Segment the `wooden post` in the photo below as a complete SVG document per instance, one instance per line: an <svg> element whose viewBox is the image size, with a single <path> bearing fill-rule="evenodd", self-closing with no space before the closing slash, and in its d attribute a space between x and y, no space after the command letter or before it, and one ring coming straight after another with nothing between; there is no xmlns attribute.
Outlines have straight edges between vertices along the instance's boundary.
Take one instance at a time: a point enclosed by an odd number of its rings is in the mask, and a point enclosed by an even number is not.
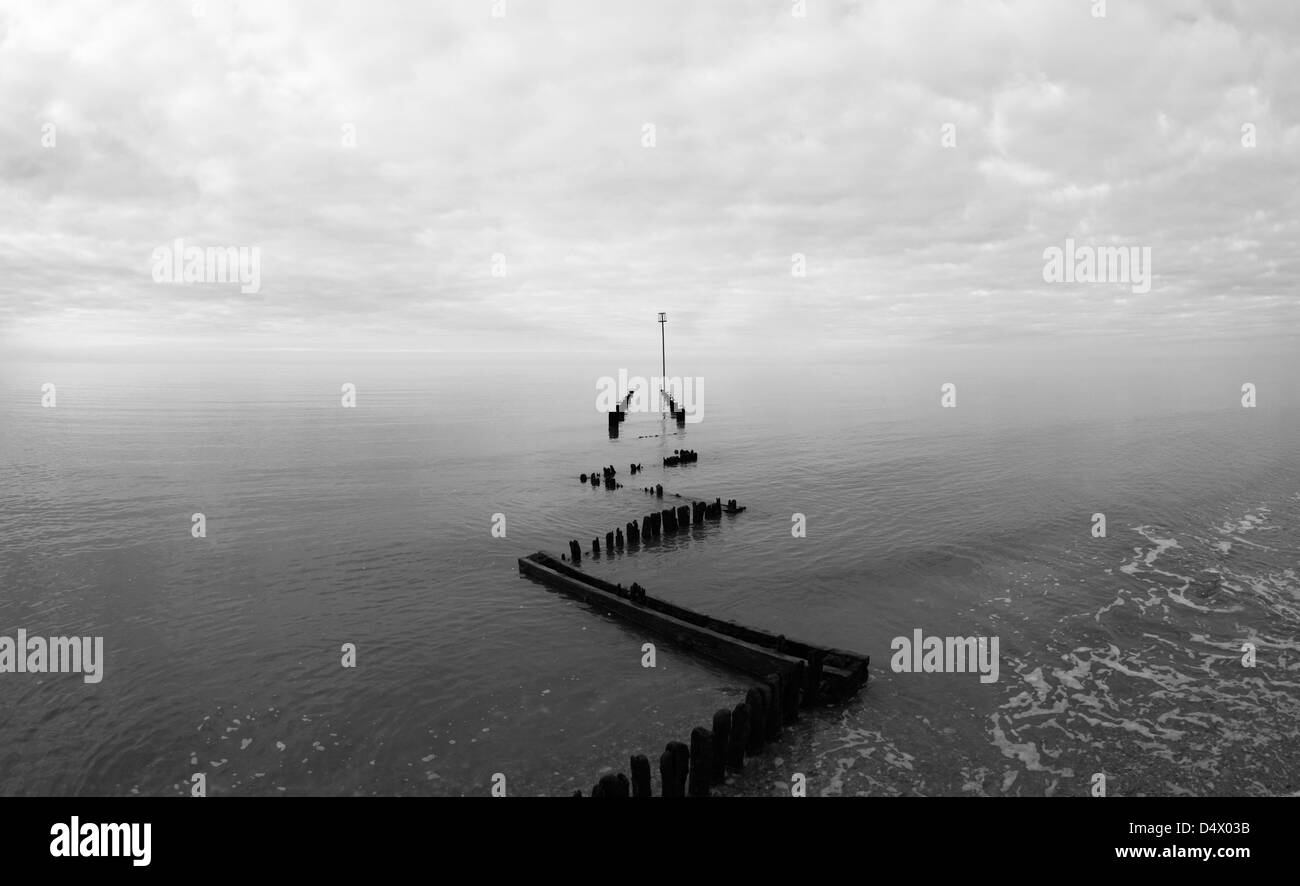
<svg viewBox="0 0 1300 886"><path fill-rule="evenodd" d="M690 525L690 510L689 506L683 505L677 508L677 521L679 526L684 529Z"/></svg>
<svg viewBox="0 0 1300 886"><path fill-rule="evenodd" d="M786 724L797 722L800 699L800 692L805 680L805 665L801 660L793 673L787 676L783 684L783 698L782 703L783 719Z"/></svg>
<svg viewBox="0 0 1300 886"><path fill-rule="evenodd" d="M745 751L748 756L754 756L760 753L763 747L766 735L766 704L761 689L753 688L746 693L746 704L749 709L749 731Z"/></svg>
<svg viewBox="0 0 1300 886"><path fill-rule="evenodd" d="M710 793L710 783L712 776L712 767L711 758L713 743L712 731L704 727L696 727L692 730L690 744L688 797L707 797Z"/></svg>
<svg viewBox="0 0 1300 886"><path fill-rule="evenodd" d="M661 786L661 796L666 798L675 796L674 791L676 783L675 772L675 756L671 749L666 748L659 758L659 762Z"/></svg>
<svg viewBox="0 0 1300 886"><path fill-rule="evenodd" d="M669 742L660 758L660 766L663 797L685 797L685 788L688 774L690 753L686 745L680 742Z"/></svg>
<svg viewBox="0 0 1300 886"><path fill-rule="evenodd" d="M777 674L769 674L766 678L766 685L769 695L769 702L766 721L767 729L767 738L769 742L778 740L781 736L784 717L783 712L783 691L781 677Z"/></svg>
<svg viewBox="0 0 1300 886"><path fill-rule="evenodd" d="M711 759L711 780L713 784L721 784L725 782L725 774L732 716L731 712L725 709L720 709L713 715L712 726L713 745Z"/></svg>
<svg viewBox="0 0 1300 886"><path fill-rule="evenodd" d="M632 755L630 762L632 775L632 797L651 797L651 772L649 760L643 754Z"/></svg>
<svg viewBox="0 0 1300 886"><path fill-rule="evenodd" d="M770 740L773 700L771 689L766 682L762 682L756 687L760 697L763 714L762 718L761 741L765 746Z"/></svg>
<svg viewBox="0 0 1300 886"><path fill-rule="evenodd" d="M600 555L600 542L598 538L595 539L593 539L593 546L592 544L593 555Z"/></svg>
<svg viewBox="0 0 1300 886"><path fill-rule="evenodd" d="M819 703L821 674L824 663L824 652L817 650L813 650L808 657L809 666L805 675L802 706L806 708L814 706Z"/></svg>
<svg viewBox="0 0 1300 886"><path fill-rule="evenodd" d="M690 765L690 750L687 744L679 742L670 742L668 746L673 750L675 757L675 772L677 779L676 796L685 796Z"/></svg>
<svg viewBox="0 0 1300 886"><path fill-rule="evenodd" d="M727 765L736 770L743 770L750 727L750 712L746 703L742 702L734 707L731 719L731 727L728 739Z"/></svg>
<svg viewBox="0 0 1300 886"><path fill-rule="evenodd" d="M612 797L627 797L629 784L627 777L621 773L616 774L607 774L602 776L593 792L593 796Z"/></svg>

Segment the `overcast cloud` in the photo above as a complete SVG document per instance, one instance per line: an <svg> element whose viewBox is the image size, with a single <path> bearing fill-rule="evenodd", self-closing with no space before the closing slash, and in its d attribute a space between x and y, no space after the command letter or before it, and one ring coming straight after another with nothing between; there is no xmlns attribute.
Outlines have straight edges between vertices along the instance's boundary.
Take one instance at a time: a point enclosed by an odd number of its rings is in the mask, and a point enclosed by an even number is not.
<svg viewBox="0 0 1300 886"><path fill-rule="evenodd" d="M572 350L654 332L654 312L668 310L674 333L725 343L779 335L808 348L887 341L992 342L1085 333L1197 338L1232 331L1251 337L1300 329L1296 299L1300 138L1300 3L1111 0L1097 19L1092 0L850 3L808 0L804 19L787 2L505 2L505 17L493 17L493 2L3 3L0 13L0 324L12 346L167 342L258 347L537 348ZM1071 237L1080 243L1151 247L1155 278L1146 294L1124 284L1045 284L1043 251ZM236 284L170 285L153 282L151 252L181 236L189 245L259 247L262 289L244 294ZM806 255L807 277L791 276L792 254ZM495 253L505 256L506 277L492 276ZM955 126L955 147L941 144L944 124ZM655 126L655 147L643 147L643 125Z"/></svg>

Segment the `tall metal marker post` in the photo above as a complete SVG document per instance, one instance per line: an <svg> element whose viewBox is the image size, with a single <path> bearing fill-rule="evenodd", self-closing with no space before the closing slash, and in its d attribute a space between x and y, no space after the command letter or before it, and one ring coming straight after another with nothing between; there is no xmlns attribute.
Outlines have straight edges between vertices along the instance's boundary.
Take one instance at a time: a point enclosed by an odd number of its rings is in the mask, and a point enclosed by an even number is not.
<svg viewBox="0 0 1300 886"><path fill-rule="evenodd" d="M666 390L666 339L665 335L666 313L659 312L658 317L658 321L661 325L661 406L666 406L667 401Z"/></svg>

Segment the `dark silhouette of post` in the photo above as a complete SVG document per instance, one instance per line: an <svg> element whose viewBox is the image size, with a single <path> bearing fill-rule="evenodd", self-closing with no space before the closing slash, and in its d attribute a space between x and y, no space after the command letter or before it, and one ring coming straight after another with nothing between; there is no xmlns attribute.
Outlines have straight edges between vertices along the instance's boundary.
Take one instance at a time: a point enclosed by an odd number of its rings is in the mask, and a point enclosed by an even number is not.
<svg viewBox="0 0 1300 886"><path fill-rule="evenodd" d="M666 337L665 333L666 313L659 311L658 320L661 325L661 405L666 397Z"/></svg>

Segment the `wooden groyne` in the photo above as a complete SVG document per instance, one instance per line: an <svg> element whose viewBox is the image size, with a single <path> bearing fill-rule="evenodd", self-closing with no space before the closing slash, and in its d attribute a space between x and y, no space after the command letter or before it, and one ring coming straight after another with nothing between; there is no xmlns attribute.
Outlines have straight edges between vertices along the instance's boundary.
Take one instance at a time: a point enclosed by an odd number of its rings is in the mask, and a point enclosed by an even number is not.
<svg viewBox="0 0 1300 886"><path fill-rule="evenodd" d="M715 711L709 726L692 729L689 743L670 741L659 759L662 796L709 796L712 786L724 783L726 772L743 770L745 759L761 753L766 744L780 738L783 726L797 721L799 708L847 700L868 680L869 657L830 647L822 647L714 617L651 596L635 582L630 589L590 575L541 551L518 560L520 572L568 595L581 599L632 625L754 678L758 683L735 708ZM604 775L591 791L593 797L651 796L649 759L639 754L630 758L631 779L622 773Z"/></svg>
<svg viewBox="0 0 1300 886"><path fill-rule="evenodd" d="M724 505L719 497L714 502L694 501L645 515L640 520L634 519L625 523L626 535L622 526L605 533L605 552L609 554L626 549L631 551L666 534L671 535L702 526L708 521L720 521L723 514L738 515L747 509L732 498ZM568 560L575 564L581 563L583 546L574 538L569 543ZM604 467L606 488L624 488L613 480L615 472L612 466ZM658 484L654 487L643 487L643 493L662 499L665 494L662 485ZM601 553L600 537L592 538L591 554L597 558ZM591 477L592 485L597 485L599 481L594 472ZM588 475L584 474L579 478L585 483ZM639 465L633 465L634 472L641 470ZM673 498L682 498L676 493ZM560 555L563 561L566 555Z"/></svg>
<svg viewBox="0 0 1300 886"><path fill-rule="evenodd" d="M668 411L673 417L680 428L685 424L686 413L684 408L681 408L674 398L665 391L661 392Z"/></svg>
<svg viewBox="0 0 1300 886"><path fill-rule="evenodd" d="M682 465L693 463L698 461L699 457L697 452L693 450L680 449L682 450L674 450L674 455L663 458L663 466L668 467Z"/></svg>
<svg viewBox="0 0 1300 886"><path fill-rule="evenodd" d="M608 436L612 439L618 439L620 430L620 425L625 422L630 410L635 391L630 391L615 407L613 411L607 414L607 422ZM661 397L665 408L672 417L676 423L677 427L684 427L686 422L686 410L670 395L665 391L660 391Z"/></svg>
<svg viewBox="0 0 1300 886"><path fill-rule="evenodd" d="M868 679L869 656L828 647L822 647L700 613L646 594L636 583L629 589L590 575L541 551L518 560L520 571L550 587L593 604L623 620L672 641L682 647L762 680L772 673L790 680L799 689L800 707L841 701L855 693Z"/></svg>
<svg viewBox="0 0 1300 886"><path fill-rule="evenodd" d="M669 741L659 759L661 793L663 797L710 796L712 786L724 784L727 772L743 771L746 759L760 753L765 744L780 737L783 726L797 720L796 710L784 701L781 681L772 674L767 680L747 693L745 700L731 709L722 708L715 712L708 727L698 726L691 731L689 744L677 741ZM604 775L589 793L593 797L653 797L650 760L641 753L630 757L631 780L621 772ZM584 796L581 790L572 792L575 797Z"/></svg>

